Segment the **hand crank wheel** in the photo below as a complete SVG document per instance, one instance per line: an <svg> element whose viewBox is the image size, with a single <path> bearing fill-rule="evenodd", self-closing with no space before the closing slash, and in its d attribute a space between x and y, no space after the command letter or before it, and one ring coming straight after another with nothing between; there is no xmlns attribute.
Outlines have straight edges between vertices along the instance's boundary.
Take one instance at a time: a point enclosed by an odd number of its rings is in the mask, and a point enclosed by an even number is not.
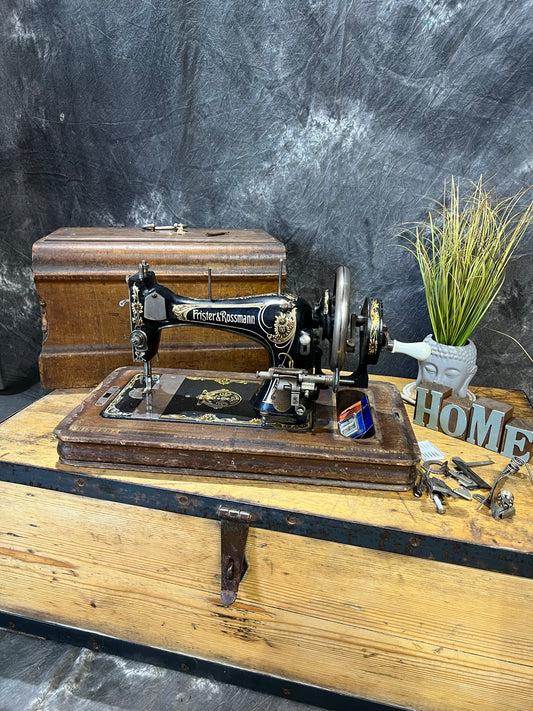
<svg viewBox="0 0 533 711"><path fill-rule="evenodd" d="M350 319L350 274L348 269L343 266L339 266L336 272L334 291L334 321L333 332L331 342L329 366L332 371L340 371L344 363L346 350L346 345Z"/></svg>

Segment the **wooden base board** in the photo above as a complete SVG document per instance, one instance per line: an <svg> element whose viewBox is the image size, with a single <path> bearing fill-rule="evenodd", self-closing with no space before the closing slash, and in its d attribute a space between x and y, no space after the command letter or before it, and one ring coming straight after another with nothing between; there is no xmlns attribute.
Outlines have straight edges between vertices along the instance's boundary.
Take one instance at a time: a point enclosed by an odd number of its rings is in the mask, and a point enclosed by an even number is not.
<svg viewBox="0 0 533 711"><path fill-rule="evenodd" d="M256 480L287 481L381 489L405 490L414 484L419 453L414 435L397 387L386 383L376 383L367 391L374 420L375 435L367 439L353 440L342 436L337 429L336 404L331 390L322 391L316 407L315 426L312 431L295 432L284 429L245 428L233 425L219 425L157 420L110 419L101 417L103 396L125 385L139 370L129 368L116 370L55 428L61 462L70 465L96 466L145 467L170 472L197 470L202 475L208 471L215 476ZM182 371L194 377L229 377L227 373L216 374L200 371ZM254 376L238 374L240 378L254 380ZM173 371L159 370L163 374Z"/></svg>

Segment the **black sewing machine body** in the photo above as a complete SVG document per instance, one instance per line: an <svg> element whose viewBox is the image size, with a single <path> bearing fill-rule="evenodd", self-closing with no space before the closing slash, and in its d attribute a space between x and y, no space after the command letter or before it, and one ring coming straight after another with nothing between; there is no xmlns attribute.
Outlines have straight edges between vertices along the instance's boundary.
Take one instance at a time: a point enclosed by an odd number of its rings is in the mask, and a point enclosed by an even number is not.
<svg viewBox="0 0 533 711"><path fill-rule="evenodd" d="M144 367L122 367L114 371L55 428L61 462L74 466L106 466L191 475L251 480L399 489L407 489L414 483L419 452L399 391L392 384L377 382L368 386L367 366L376 363L382 349L405 352L418 358L429 355L426 344L400 344L389 340L379 299L367 298L359 314L349 310L350 277L347 268L338 267L333 291L326 290L316 305L281 291L281 277L277 293L252 295L241 298L211 299L210 278L207 299L196 299L181 295L160 284L144 261L137 272L128 278L131 339L134 362ZM257 373L229 373L221 369L209 370L151 369L163 329L190 325L227 330L259 342L270 356L270 368ZM359 341L357 366L352 373L345 365L346 355L355 352Z"/></svg>
<svg viewBox="0 0 533 711"><path fill-rule="evenodd" d="M284 294L268 294L229 298L200 300L177 294L157 282L154 271L140 271L128 278L133 334L137 334L142 345L139 349L137 339L133 335L134 360L150 360L157 354L161 331L166 328L182 326L199 326L232 332L249 338L261 344L269 355L271 367L286 367L311 368L315 366L318 340L312 329L317 325L314 321L312 308L304 299Z"/></svg>
<svg viewBox="0 0 533 711"><path fill-rule="evenodd" d="M367 299L360 314L349 314L350 277L346 267L338 267L334 292L326 291L318 304L313 306L303 298L281 293L219 299L195 299L175 293L157 281L155 274L143 260L137 272L128 278L133 360L144 365L144 395L146 410L150 414L152 394L158 378L152 374L152 360L157 355L162 329L191 325L224 330L247 337L261 344L269 355L270 368L257 374L261 381L252 399L252 404L261 423L265 426L276 424L299 426L309 421L309 414L321 388L331 387L336 391L339 386L360 388L368 385L367 365L376 363L382 348L409 353L409 348L421 344L400 344L389 340L383 317L381 300L374 298ZM360 341L358 366L349 377L340 377L346 354L354 351L357 331ZM322 344L326 340L330 343L329 374L322 371Z"/></svg>

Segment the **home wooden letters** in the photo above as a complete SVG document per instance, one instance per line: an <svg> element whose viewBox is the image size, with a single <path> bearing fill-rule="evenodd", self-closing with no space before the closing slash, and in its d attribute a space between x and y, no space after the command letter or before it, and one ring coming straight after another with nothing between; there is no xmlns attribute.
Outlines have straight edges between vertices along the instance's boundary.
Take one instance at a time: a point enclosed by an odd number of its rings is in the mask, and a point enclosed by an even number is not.
<svg viewBox="0 0 533 711"><path fill-rule="evenodd" d="M513 417L513 406L483 397L470 404L452 398L452 390L436 384L417 387L417 394L413 423L428 428L499 453L508 458L518 456L528 462L533 448L533 422Z"/></svg>

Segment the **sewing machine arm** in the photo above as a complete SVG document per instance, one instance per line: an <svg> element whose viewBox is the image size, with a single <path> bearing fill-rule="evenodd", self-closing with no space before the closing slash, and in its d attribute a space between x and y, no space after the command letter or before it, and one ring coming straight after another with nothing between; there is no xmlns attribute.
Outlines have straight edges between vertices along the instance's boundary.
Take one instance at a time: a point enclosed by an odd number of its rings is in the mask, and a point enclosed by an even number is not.
<svg viewBox="0 0 533 711"><path fill-rule="evenodd" d="M263 422L275 420L280 423L300 424L306 421L311 406L321 388L331 387L336 391L339 386L364 387L368 385L367 365L376 363L382 349L407 353L421 359L429 356L426 344L402 344L390 340L383 319L383 309L380 299L371 298L366 300L361 314L351 314L349 306L350 276L346 267L338 267L333 295L326 291L318 305L312 307L305 299L286 294L267 294L219 299L197 299L183 296L158 283L154 273L143 260L137 273L128 277L130 312L132 330L130 336L134 361L143 363L145 374L145 395L148 401L153 387L151 361L158 351L161 332L165 328L193 325L228 331L251 339L261 344L269 355L270 368L257 374L263 380L252 402ZM356 351L356 336L359 335L359 364L349 377L341 378L346 353ZM323 373L321 365L323 339L330 342L329 373Z"/></svg>

